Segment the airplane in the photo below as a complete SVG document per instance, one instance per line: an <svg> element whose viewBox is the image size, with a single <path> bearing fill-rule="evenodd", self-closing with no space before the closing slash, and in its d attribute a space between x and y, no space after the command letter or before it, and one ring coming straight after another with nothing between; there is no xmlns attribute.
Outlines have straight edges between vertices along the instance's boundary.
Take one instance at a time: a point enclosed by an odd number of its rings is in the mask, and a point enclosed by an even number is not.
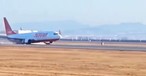
<svg viewBox="0 0 146 76"><path fill-rule="evenodd" d="M34 43L43 42L48 45L54 42L55 41L59 40L61 38L61 34L59 30L59 32L49 31L40 31L25 33L17 33L11 29L11 28L6 18L7 17L2 18L4 19L5 30L8 40L9 40L16 43L17 44L29 44Z"/></svg>

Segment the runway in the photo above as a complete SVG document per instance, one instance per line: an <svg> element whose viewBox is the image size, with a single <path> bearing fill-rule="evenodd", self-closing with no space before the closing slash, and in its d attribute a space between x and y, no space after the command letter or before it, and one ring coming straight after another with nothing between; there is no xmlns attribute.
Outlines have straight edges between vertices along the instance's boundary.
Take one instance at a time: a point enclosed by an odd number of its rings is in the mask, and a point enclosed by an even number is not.
<svg viewBox="0 0 146 76"><path fill-rule="evenodd" d="M112 50L125 51L145 51L146 53L146 47L131 47L117 46L89 46L75 45L52 45L48 47L55 48L65 48L78 49L88 49L101 50Z"/></svg>
<svg viewBox="0 0 146 76"><path fill-rule="evenodd" d="M130 46L122 46L119 45L125 44L125 45L128 44L130 45L130 43L118 43L120 42L116 43L111 43L109 41L108 45L98 45L100 44L95 45L95 43L93 46L93 43L89 43L88 45L84 45L82 44L86 44L89 42L85 43L79 44L79 42L75 44L76 43L72 43L68 44L70 43L60 42L55 43L50 45L38 44L24 45L26 44L5 44L7 43L3 44L0 44L1 48L3 46L8 46L23 47L27 47L42 48L58 48L73 49L86 49L101 50L106 50L121 51L142 51L146 52L146 47L144 45L146 44L143 44L143 46L132 46L133 45ZM137 42L137 45L141 45L139 44ZM135 45L136 45L136 43L134 43ZM118 45L120 46L115 46ZM116 44L114 45L112 44Z"/></svg>

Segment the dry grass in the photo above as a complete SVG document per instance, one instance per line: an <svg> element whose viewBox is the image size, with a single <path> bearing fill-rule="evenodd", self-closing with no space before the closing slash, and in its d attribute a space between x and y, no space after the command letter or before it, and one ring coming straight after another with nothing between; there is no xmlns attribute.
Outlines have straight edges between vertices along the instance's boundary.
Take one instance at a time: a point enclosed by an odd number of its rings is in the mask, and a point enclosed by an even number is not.
<svg viewBox="0 0 146 76"><path fill-rule="evenodd" d="M65 49L45 48L36 48L18 47L0 47L0 76L146 76L146 52L141 52L115 51L106 51L95 50L75 49Z"/></svg>

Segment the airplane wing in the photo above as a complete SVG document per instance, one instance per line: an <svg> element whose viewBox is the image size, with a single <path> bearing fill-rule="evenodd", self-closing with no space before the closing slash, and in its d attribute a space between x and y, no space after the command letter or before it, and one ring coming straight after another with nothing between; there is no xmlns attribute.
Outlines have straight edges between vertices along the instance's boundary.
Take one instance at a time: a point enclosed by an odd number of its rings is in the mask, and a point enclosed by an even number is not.
<svg viewBox="0 0 146 76"><path fill-rule="evenodd" d="M8 39L8 37L6 36L0 35L0 39Z"/></svg>

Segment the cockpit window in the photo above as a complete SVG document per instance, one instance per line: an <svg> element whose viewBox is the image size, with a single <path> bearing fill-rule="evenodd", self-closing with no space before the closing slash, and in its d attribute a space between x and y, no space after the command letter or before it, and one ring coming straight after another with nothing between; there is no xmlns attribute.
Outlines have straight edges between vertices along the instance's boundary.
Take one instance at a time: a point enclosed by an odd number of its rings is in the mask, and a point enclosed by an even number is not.
<svg viewBox="0 0 146 76"><path fill-rule="evenodd" d="M58 35L58 33L54 33L54 35Z"/></svg>

